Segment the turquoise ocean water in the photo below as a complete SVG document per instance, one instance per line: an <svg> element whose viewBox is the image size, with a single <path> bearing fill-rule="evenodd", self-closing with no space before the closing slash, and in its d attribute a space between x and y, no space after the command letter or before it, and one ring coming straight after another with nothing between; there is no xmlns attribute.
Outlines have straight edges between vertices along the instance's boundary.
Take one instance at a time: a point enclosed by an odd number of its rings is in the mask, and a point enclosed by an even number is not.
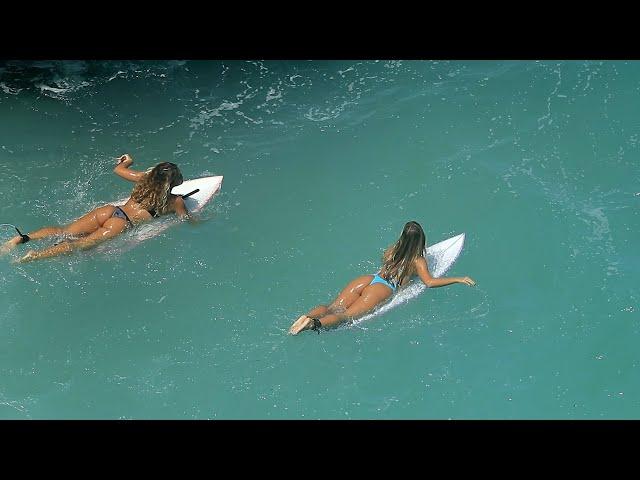
<svg viewBox="0 0 640 480"><path fill-rule="evenodd" d="M177 162L186 178L224 174L223 192L204 210L201 223L178 225L132 248L124 235L102 249L24 265L11 263L26 247L0 260L0 419L583 419L640 418L639 212L640 200L640 63L629 61L216 61L94 62L0 62L0 223L15 223L27 232L48 224L65 224L95 207L126 196L132 187L112 173L114 157L129 152L140 170L164 160ZM393 242L409 219L423 224L430 244L465 231L466 246L450 275L474 277L477 288L458 285L431 290L379 317L319 335L308 331L294 338L285 334L293 320L317 303L327 303L354 276L375 271L383 248ZM13 234L4 227L2 241Z"/></svg>

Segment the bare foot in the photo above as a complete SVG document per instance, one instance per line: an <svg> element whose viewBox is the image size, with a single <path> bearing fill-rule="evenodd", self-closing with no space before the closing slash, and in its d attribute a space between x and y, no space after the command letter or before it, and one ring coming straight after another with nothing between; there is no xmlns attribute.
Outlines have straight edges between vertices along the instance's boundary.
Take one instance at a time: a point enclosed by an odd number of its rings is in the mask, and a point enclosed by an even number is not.
<svg viewBox="0 0 640 480"><path fill-rule="evenodd" d="M19 259L19 263L26 263L30 261L32 261L38 258L37 252L33 250L29 250L23 257Z"/></svg>
<svg viewBox="0 0 640 480"><path fill-rule="evenodd" d="M14 249L17 245L21 243L22 239L20 236L16 236L4 243L0 248L0 255L5 254Z"/></svg>
<svg viewBox="0 0 640 480"><path fill-rule="evenodd" d="M293 323L289 330L289 334L295 335L304 330L310 328L310 325L313 325L313 320L309 317L305 315L302 315Z"/></svg>

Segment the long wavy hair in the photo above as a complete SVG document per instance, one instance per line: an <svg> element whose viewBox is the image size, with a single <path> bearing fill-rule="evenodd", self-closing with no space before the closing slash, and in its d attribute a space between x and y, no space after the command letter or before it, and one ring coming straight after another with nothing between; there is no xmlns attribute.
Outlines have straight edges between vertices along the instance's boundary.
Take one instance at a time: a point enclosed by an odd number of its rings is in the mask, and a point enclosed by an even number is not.
<svg viewBox="0 0 640 480"><path fill-rule="evenodd" d="M411 221L405 224L401 235L394 245L383 254L383 264L380 271L380 275L388 281L392 282L399 286L407 276L411 275L414 263L417 258L423 255L426 242L426 237L421 225L414 221Z"/></svg>
<svg viewBox="0 0 640 480"><path fill-rule="evenodd" d="M158 216L167 213L171 196L171 189L183 182L183 177L178 167L174 163L168 162L162 162L148 170L142 180L138 181L131 194L131 198L143 208L147 210L154 210Z"/></svg>

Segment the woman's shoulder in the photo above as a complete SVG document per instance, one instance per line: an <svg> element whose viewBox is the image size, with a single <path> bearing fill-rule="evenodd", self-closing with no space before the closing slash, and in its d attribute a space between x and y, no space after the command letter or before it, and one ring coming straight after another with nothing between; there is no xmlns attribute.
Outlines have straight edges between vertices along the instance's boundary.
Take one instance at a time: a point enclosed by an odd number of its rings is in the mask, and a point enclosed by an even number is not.
<svg viewBox="0 0 640 480"><path fill-rule="evenodd" d="M421 255L417 257L416 258L413 263L414 274L418 274L418 271L421 269L427 268L428 270L428 266L426 258L422 255Z"/></svg>

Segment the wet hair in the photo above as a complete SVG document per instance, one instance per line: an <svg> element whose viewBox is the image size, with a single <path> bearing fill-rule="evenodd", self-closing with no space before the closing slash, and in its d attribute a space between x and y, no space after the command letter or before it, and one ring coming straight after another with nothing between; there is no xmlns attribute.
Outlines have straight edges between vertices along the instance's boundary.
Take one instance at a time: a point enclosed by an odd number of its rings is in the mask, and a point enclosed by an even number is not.
<svg viewBox="0 0 640 480"><path fill-rule="evenodd" d="M162 162L147 171L143 179L138 181L131 194L131 198L143 208L147 210L154 210L159 215L167 213L171 189L183 182L183 177L178 167L174 163L168 162Z"/></svg>
<svg viewBox="0 0 640 480"><path fill-rule="evenodd" d="M412 274L413 266L415 261L418 257L423 256L426 242L426 237L421 225L414 221L406 223L400 237L383 256L383 264L380 271L380 275L387 280L394 283L399 286L406 277Z"/></svg>

